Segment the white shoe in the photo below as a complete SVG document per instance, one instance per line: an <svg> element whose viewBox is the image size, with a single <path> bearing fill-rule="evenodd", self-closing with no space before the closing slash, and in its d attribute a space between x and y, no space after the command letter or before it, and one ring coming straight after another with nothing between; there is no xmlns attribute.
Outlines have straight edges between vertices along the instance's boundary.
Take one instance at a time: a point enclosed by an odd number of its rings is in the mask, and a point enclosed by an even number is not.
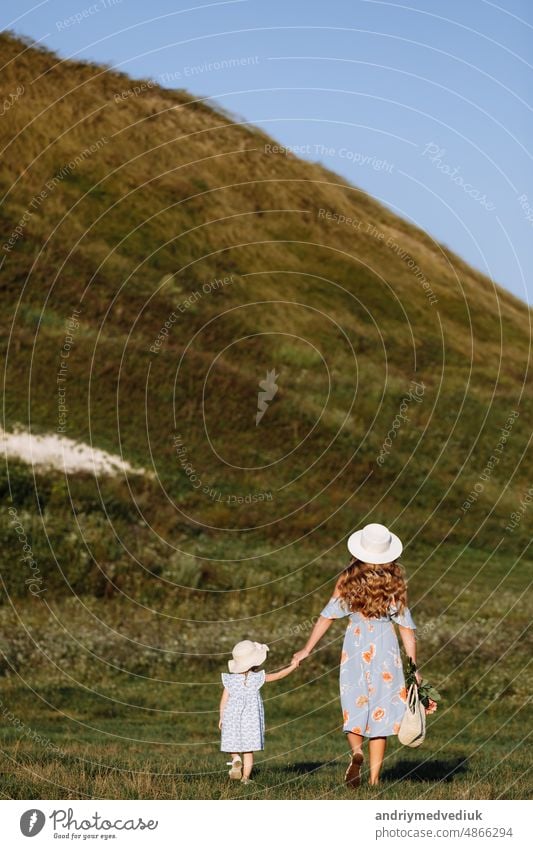
<svg viewBox="0 0 533 849"><path fill-rule="evenodd" d="M227 762L227 765L231 767L228 773L230 779L235 780L242 780L242 761L240 757L235 757L231 762Z"/></svg>

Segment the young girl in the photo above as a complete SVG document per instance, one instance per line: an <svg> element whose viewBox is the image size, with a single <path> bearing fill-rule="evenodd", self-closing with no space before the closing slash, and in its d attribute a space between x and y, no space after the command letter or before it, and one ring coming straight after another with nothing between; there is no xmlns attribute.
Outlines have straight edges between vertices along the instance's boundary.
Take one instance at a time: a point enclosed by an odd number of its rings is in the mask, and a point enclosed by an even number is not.
<svg viewBox="0 0 533 849"><path fill-rule="evenodd" d="M360 769L363 761L362 746L365 737L369 737L370 785L378 784L388 736L397 735L405 709L407 696L399 647L393 623L398 625L405 652L416 663L415 625L407 605L407 589L402 567L396 562L402 551L401 540L381 524L370 524L350 536L348 546L352 559L337 581L333 596L321 613L304 648L293 656L293 662L299 663L308 656L336 618L349 617L340 663L340 691L343 714L343 730L347 735L352 755L344 780L350 787L358 787L360 783ZM432 712L437 708L434 701L426 711Z"/></svg>
<svg viewBox="0 0 533 849"><path fill-rule="evenodd" d="M260 689L264 683L280 680L295 670L298 664L294 662L289 666L275 673L267 673L259 668L265 661L269 646L248 640L236 644L232 651L233 658L228 662L229 674L223 673L221 677L224 688L220 703L221 751L231 753L232 761L228 763L230 779L249 783L253 765L253 751L264 750L264 712Z"/></svg>

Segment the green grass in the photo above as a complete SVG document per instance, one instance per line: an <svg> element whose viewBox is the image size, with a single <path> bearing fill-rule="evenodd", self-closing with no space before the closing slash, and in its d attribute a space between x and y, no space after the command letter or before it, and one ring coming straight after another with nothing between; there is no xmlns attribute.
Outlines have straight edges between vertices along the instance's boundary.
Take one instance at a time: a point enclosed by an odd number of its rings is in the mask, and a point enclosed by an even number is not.
<svg viewBox="0 0 533 849"><path fill-rule="evenodd" d="M2 734L5 767L0 775L0 795L11 798L151 798L216 799L239 798L289 799L324 798L433 799L528 798L530 790L527 774L532 763L523 742L523 723L527 721L526 709L513 707L513 721L509 723L508 701L494 702L481 711L472 702L443 705L440 713L429 719L427 740L419 750L409 750L390 739L380 788L366 787L366 771L361 789L355 793L342 786L347 760L346 742L340 729L335 672L315 681L311 690L305 686L306 668L284 688L272 686L265 695L267 718L266 749L256 755L255 785L245 788L228 782L225 754L219 752L216 725L216 681L188 687L183 706L190 712L185 716L176 706L184 688L150 684L148 701L146 682L102 686L105 697L96 697L76 686L44 686L36 692L54 708L50 709L34 696L28 705L28 689L19 684L8 687L2 698L25 724L23 730L13 730L5 722ZM29 745L25 729L37 728L45 743ZM111 700L117 697L150 709L127 708ZM59 747L59 755L49 753L52 745Z"/></svg>
<svg viewBox="0 0 533 849"><path fill-rule="evenodd" d="M329 594L325 584L309 598L282 601L286 581L277 586L256 590L255 620L244 619L238 593L197 594L184 601L183 593L169 594L156 613L118 598L106 600L90 597L16 603L16 609L0 607L0 631L4 653L1 733L5 767L0 780L0 793L10 798L241 798L346 798L349 794L341 782L347 759L338 698L338 663L344 627L338 622L313 656L285 681L264 686L267 723L266 751L257 755L256 783L252 789L231 785L226 777L225 756L219 752L217 726L220 677L233 642L251 634L271 645L270 668L281 667L304 641L312 620ZM390 740L380 790L361 787L359 798L415 799L528 798L531 754L524 742L531 719L528 671L532 648L529 610L524 596L526 576L510 573L504 559L495 560L490 571L484 570L482 553L464 554L451 579L442 561L413 576L411 600L419 631L418 650L424 676L439 688L442 698L437 714L428 719L428 736L421 750L409 750Z"/></svg>

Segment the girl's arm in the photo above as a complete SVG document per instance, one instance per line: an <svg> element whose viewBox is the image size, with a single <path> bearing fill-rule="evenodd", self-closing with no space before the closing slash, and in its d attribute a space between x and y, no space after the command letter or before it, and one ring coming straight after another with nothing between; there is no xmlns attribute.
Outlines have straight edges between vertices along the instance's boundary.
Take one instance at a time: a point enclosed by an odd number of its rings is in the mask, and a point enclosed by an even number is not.
<svg viewBox="0 0 533 849"><path fill-rule="evenodd" d="M316 645L322 638L329 628L334 620L325 618L320 616L314 626L308 640L303 649L295 653L292 658L293 663L299 664L303 660L308 657L311 652Z"/></svg>
<svg viewBox="0 0 533 849"><path fill-rule="evenodd" d="M229 696L229 691L224 687L220 702L220 715L218 727L221 729L223 720L223 716L224 712Z"/></svg>
<svg viewBox="0 0 533 849"><path fill-rule="evenodd" d="M286 677L290 674L297 668L298 664L292 661L290 665L277 672L273 673L267 673L265 677L265 682L270 682L280 680Z"/></svg>

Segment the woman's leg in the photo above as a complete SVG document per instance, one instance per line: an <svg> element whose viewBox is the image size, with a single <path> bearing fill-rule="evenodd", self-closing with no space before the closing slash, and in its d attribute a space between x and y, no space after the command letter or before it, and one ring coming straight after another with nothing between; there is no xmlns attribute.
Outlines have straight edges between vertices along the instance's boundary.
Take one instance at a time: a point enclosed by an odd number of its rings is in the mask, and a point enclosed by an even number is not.
<svg viewBox="0 0 533 849"><path fill-rule="evenodd" d="M369 739L369 760L370 772L369 785L377 785L379 782L379 778L385 753L387 738L385 737L377 737Z"/></svg>
<svg viewBox="0 0 533 849"><path fill-rule="evenodd" d="M364 738L363 736L352 732L348 732L347 735L348 740L352 753L358 753L362 751L362 746Z"/></svg>
<svg viewBox="0 0 533 849"><path fill-rule="evenodd" d="M345 781L348 786L355 789L360 786L360 776L361 766L363 762L362 746L363 740L363 736L352 732L347 732L347 735L352 754L350 763L345 774Z"/></svg>
<svg viewBox="0 0 533 849"><path fill-rule="evenodd" d="M243 778L250 778L253 766L253 752L247 752L243 754L243 762L244 766L243 771Z"/></svg>

